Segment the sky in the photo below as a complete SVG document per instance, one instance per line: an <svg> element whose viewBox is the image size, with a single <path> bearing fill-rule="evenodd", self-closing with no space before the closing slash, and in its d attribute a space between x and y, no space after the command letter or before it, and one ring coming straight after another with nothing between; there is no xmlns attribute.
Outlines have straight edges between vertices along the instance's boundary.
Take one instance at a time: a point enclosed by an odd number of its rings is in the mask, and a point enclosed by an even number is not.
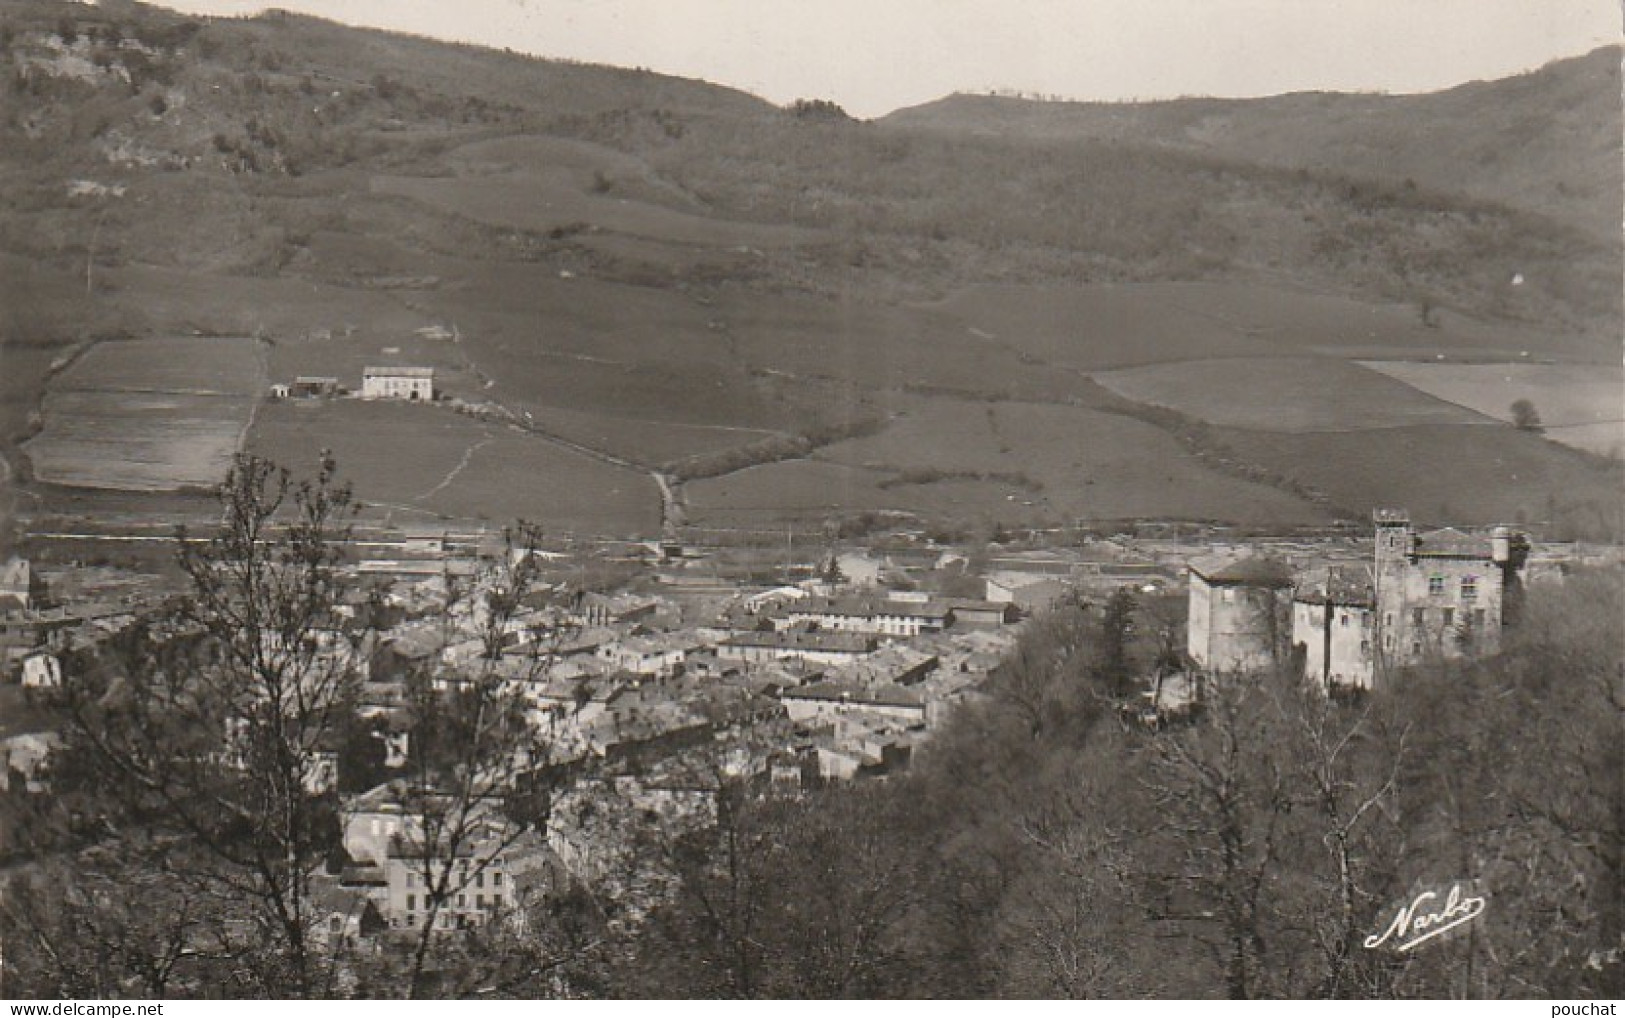
<svg viewBox="0 0 1625 1018"><path fill-rule="evenodd" d="M245 15L273 6L350 23L588 62L638 67L730 85L782 104L797 98L830 98L858 117L871 117L953 93L1008 89L1081 100L1133 100L1196 95L1242 97L1308 90L1416 92L1513 74L1622 39L1621 0L271 0L160 0L161 5L197 14Z"/></svg>

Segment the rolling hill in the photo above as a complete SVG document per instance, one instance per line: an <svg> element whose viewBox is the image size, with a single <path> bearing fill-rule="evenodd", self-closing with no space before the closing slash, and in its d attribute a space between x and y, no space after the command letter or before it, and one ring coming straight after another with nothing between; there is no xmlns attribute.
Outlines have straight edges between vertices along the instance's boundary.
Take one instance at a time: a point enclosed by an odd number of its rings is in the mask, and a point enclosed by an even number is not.
<svg viewBox="0 0 1625 1018"><path fill-rule="evenodd" d="M359 496L393 517L529 516L557 529L631 534L687 522L731 531L882 509L973 525L1163 516L1272 527L1327 523L1395 500L1469 524L1516 516L1572 533L1617 530L1619 466L1436 401L1365 362L1618 364L1620 325L1619 166L1598 154L1619 147L1616 50L1562 63L1532 75L1420 97L1316 96L1105 107L958 98L862 124L812 105L780 109L733 89L639 71L551 62L275 14L248 20L192 19L133 3L17 0L0 13L0 443L36 513L103 512L118 485L93 476L53 485L31 470L31 454L76 431L61 415L88 398L70 365L101 345L187 340L201 363L235 363L227 345L258 341L252 389L299 375L332 375L353 386L368 363L433 365L448 401L386 411L350 403L258 406L242 443L298 463L326 444L354 459ZM152 453L156 471L181 459L159 434L117 436ZM1452 442L1471 443L1473 462L1448 454ZM129 489L131 512L159 497Z"/></svg>
<svg viewBox="0 0 1625 1018"><path fill-rule="evenodd" d="M1610 46L1509 79L1472 83L1432 94L1395 96L1303 93L1248 100L1192 99L1134 104L1043 102L1006 97L959 94L887 115L885 126L1012 141L1098 139L1146 144L1272 166L1413 184L1429 192L1461 195L1547 216L1607 239L1617 239L1622 197L1621 160L1620 47Z"/></svg>

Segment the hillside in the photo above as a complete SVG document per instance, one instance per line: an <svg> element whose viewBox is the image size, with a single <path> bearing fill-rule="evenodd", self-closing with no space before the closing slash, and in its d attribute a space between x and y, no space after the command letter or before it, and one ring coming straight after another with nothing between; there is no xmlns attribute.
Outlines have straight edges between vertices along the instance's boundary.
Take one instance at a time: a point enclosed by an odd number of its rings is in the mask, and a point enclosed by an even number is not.
<svg viewBox="0 0 1625 1018"><path fill-rule="evenodd" d="M1121 130L991 137L976 129L843 121L815 103L782 110L732 89L639 71L544 61L279 15L247 20L191 19L136 4L18 0L0 12L0 450L22 480L31 514L139 513L160 494L196 490L198 433L301 464L324 446L340 449L368 510L394 518L538 518L558 529L638 534L686 523L728 533L890 509L964 528L1159 515L1268 528L1329 523L1395 500L1469 524L1511 517L1606 533L1619 513L1610 416L1563 422L1588 428L1589 455L1520 433L1489 411L1442 409L1388 364L1529 360L1618 367L1620 245L1589 227L1587 176L1563 177L1550 124L1535 154L1469 170L1510 194L1521 181L1547 198L1520 206L1360 169L1288 168L1264 141L1314 148L1313 115L1277 112L1303 98L1220 105L1257 135L1260 151L1170 143L1160 108L1119 110ZM448 401L396 414L346 401L264 402L269 383L326 374L354 386L366 364L432 365ZM1550 73L1415 100L1424 106L1500 88L1526 97L1453 133L1522 154L1543 103L1555 123L1587 87L1571 68L1572 97L1546 86ZM1385 477L1325 470L1342 449L1448 448L1454 428L1471 430L1475 461L1398 459ZM1211 358L1245 358L1256 413L1241 425L1200 388ZM202 387L143 369L142 351L184 349L202 378L240 374ZM1452 159L1426 136L1391 134L1394 167ZM1113 383L1107 372L1170 364L1154 390ZM139 449L141 485L106 464ZM1330 105L1401 101L1321 96Z"/></svg>
<svg viewBox="0 0 1625 1018"><path fill-rule="evenodd" d="M1473 83L1431 94L1399 96L1304 93L1249 100L1189 99L1138 104L1051 102L960 94L884 117L884 126L1007 140L1112 140L1146 144L1275 166L1406 183L1430 192L1466 196L1548 216L1606 239L1616 239L1621 218L1621 150L1620 48L1613 45L1506 80Z"/></svg>

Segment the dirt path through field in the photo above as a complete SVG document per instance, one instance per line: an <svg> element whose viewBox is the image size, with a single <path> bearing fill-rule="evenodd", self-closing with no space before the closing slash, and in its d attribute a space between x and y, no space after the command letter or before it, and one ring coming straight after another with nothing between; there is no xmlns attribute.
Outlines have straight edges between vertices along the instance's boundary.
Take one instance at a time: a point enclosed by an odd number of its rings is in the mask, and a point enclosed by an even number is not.
<svg viewBox="0 0 1625 1018"><path fill-rule="evenodd" d="M426 501L433 496L451 485L457 476L467 468L473 457L479 450L489 445L495 440L491 437L487 437L473 444L466 449L459 461L445 476L440 482L421 494L414 497L414 501L421 502Z"/></svg>

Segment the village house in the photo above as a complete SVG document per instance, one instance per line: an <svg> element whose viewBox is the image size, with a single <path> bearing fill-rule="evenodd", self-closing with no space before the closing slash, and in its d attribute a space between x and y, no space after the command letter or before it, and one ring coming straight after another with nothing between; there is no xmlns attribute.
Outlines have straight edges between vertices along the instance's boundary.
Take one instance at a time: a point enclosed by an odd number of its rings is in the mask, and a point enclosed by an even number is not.
<svg viewBox="0 0 1625 1018"><path fill-rule="evenodd" d="M1292 575L1284 562L1268 557L1243 553L1205 556L1189 564L1189 609L1187 651L1196 667L1210 675L1261 669L1282 661L1290 632Z"/></svg>
<svg viewBox="0 0 1625 1018"><path fill-rule="evenodd" d="M26 558L13 557L0 564L0 610L28 610L40 607L45 594L44 581Z"/></svg>
<svg viewBox="0 0 1625 1018"><path fill-rule="evenodd" d="M927 633L941 632L953 623L953 608L944 602L894 593L888 596L831 598L813 597L784 606L775 613L775 626L785 628L810 624L824 630L865 633L895 637L914 637Z"/></svg>
<svg viewBox="0 0 1625 1018"><path fill-rule="evenodd" d="M319 873L312 876L310 884L310 910L314 918L311 929L312 941L326 950L335 951L342 947L353 947L363 940L376 935L387 928L377 903L368 893L366 888L348 886L340 879Z"/></svg>
<svg viewBox="0 0 1625 1018"><path fill-rule="evenodd" d="M31 732L12 736L0 741L0 791L9 790L14 776L22 781L27 791L36 794L47 791L47 778L50 755L62 746L62 738L54 732Z"/></svg>
<svg viewBox="0 0 1625 1018"><path fill-rule="evenodd" d="M821 681L781 691L780 698L791 721L799 723L830 721L838 717L857 715L892 721L907 727L925 725L926 707L924 698L914 691L893 685L869 686L831 681Z"/></svg>
<svg viewBox="0 0 1625 1018"><path fill-rule="evenodd" d="M661 609L660 599L630 594L602 594L594 592L588 592L581 595L570 620L583 626L600 626L627 625L650 621Z"/></svg>
<svg viewBox="0 0 1625 1018"><path fill-rule="evenodd" d="M975 600L962 598L950 598L948 602L953 614L954 626L1003 626L1016 621L1016 608L1010 601Z"/></svg>
<svg viewBox="0 0 1625 1018"><path fill-rule="evenodd" d="M435 398L434 369L430 367L383 367L369 366L364 368L361 394L364 399L397 399L415 401L431 401Z"/></svg>
<svg viewBox="0 0 1625 1018"><path fill-rule="evenodd" d="M1375 675L1375 633L1376 599L1374 579L1369 568L1362 566L1329 566L1300 580L1293 597L1292 635L1294 652L1302 660L1305 675L1317 681L1326 690L1372 688Z"/></svg>
<svg viewBox="0 0 1625 1018"><path fill-rule="evenodd" d="M1067 580L1059 577L1007 571L997 571L984 578L986 602L1013 605L1022 612L1029 614L1055 607L1067 597L1072 588Z"/></svg>
<svg viewBox="0 0 1625 1018"><path fill-rule="evenodd" d="M877 649L877 640L872 634L843 632L825 632L802 628L739 633L717 644L716 653L720 659L750 663L775 660L794 659L837 666L857 659Z"/></svg>
<svg viewBox="0 0 1625 1018"><path fill-rule="evenodd" d="M939 667L941 659L935 654L905 644L891 644L842 666L828 675L830 681L856 683L871 686L907 686L919 683Z"/></svg>
<svg viewBox="0 0 1625 1018"><path fill-rule="evenodd" d="M687 655L702 648L702 643L693 636L684 634L662 634L658 635L628 637L599 647L596 653L599 659L614 667L636 675L664 678L671 677L679 672Z"/></svg>
<svg viewBox="0 0 1625 1018"><path fill-rule="evenodd" d="M48 652L41 651L30 654L22 659L21 683L24 688L55 688L61 686L62 674L60 661L57 656Z"/></svg>
<svg viewBox="0 0 1625 1018"><path fill-rule="evenodd" d="M433 927L438 933L483 926L516 902L516 888L519 872L531 873L536 854L547 851L542 837L534 832L515 833L494 821L455 851L445 846L430 852L418 839L402 836L392 840L383 868L388 889L381 912L392 931L415 931L428 921L436 886L446 889Z"/></svg>
<svg viewBox="0 0 1625 1018"><path fill-rule="evenodd" d="M81 617L62 608L44 609L0 609L0 674L5 674L8 680L14 679L23 659L43 650L56 650L66 645L71 635L84 622Z"/></svg>

